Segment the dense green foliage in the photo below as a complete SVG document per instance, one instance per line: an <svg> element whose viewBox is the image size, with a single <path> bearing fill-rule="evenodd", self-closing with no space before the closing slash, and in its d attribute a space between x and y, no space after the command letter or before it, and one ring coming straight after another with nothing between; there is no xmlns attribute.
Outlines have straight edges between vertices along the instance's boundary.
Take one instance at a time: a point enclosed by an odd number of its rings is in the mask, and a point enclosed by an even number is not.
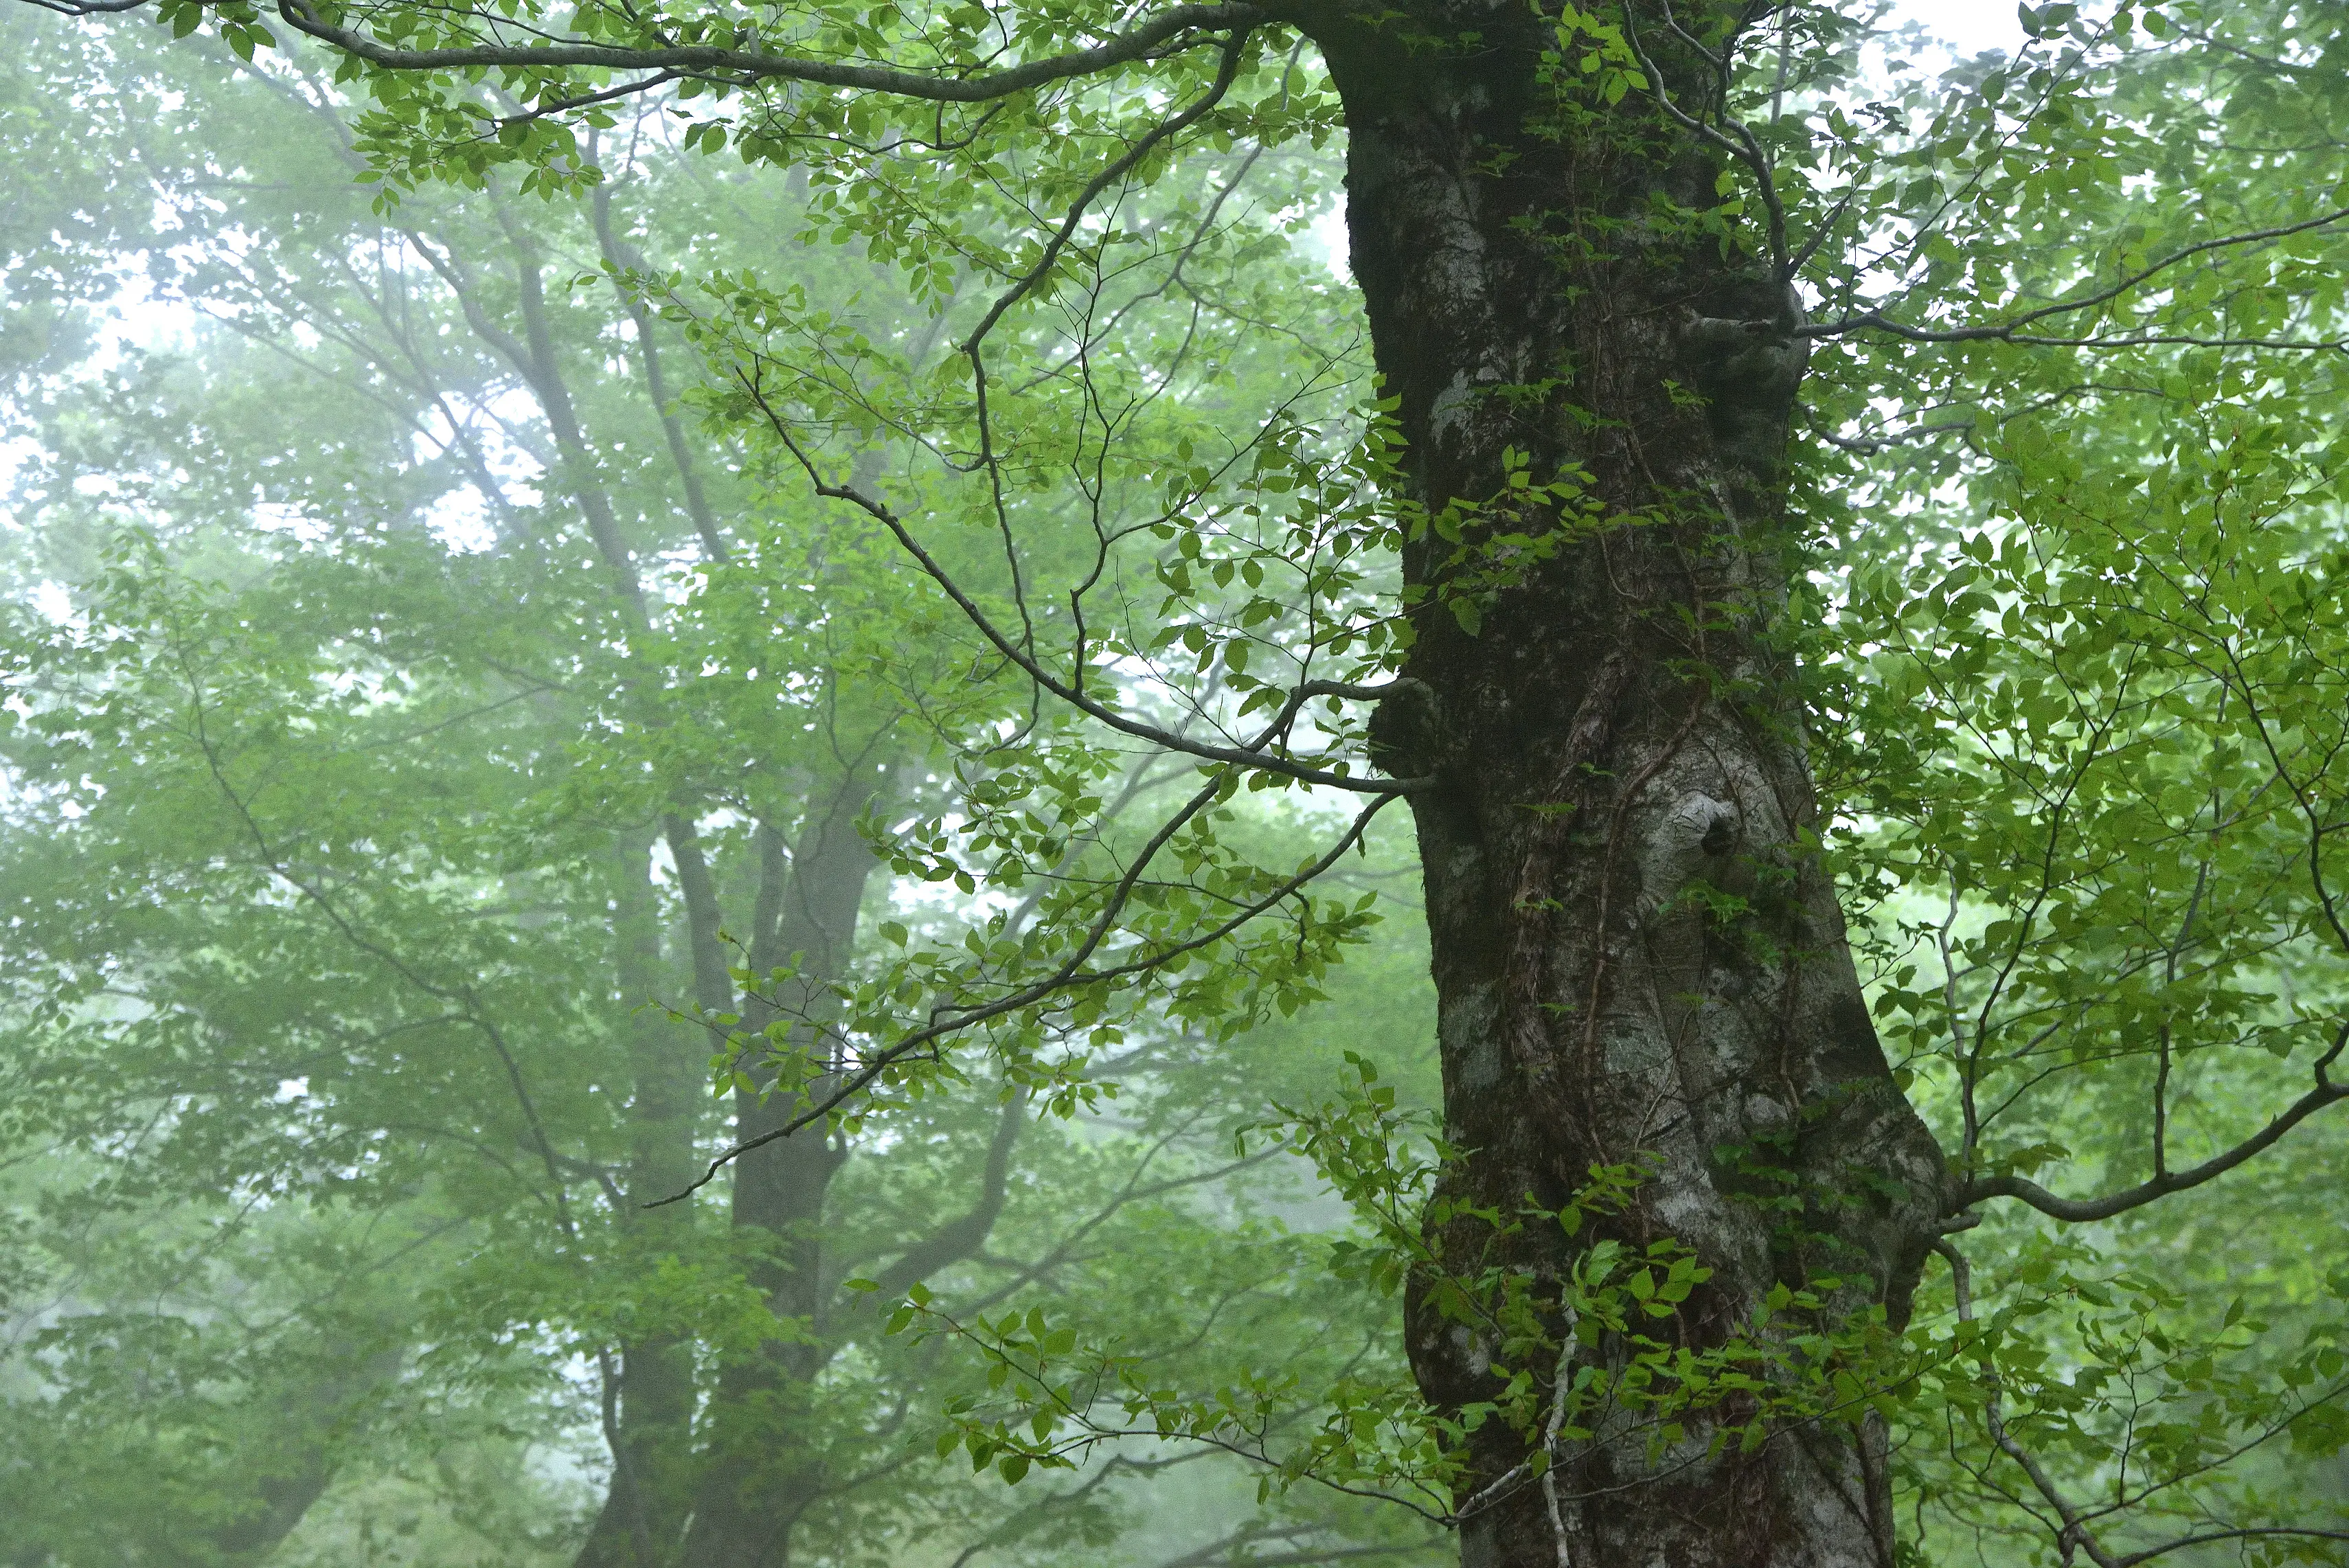
<svg viewBox="0 0 2349 1568"><path fill-rule="evenodd" d="M862 261L797 237L804 197L782 180L712 171L650 139L595 210L483 198L371 215L315 79L258 80L183 49L100 49L12 19L18 93L82 73L112 84L48 212L27 211L14 303L51 341L17 366L23 530L14 536L8 863L13 1344L4 1509L23 1562L249 1562L420 1563L567 1561L609 1464L598 1408L621 1344L667 1335L700 1346L701 1375L758 1343L820 1343L817 1403L787 1440L817 1452L827 1481L799 1550L844 1561L948 1561L967 1547L1089 1552L1153 1509L1179 1542L1411 1543L1408 1526L1319 1500L1186 1522L1137 1491L1171 1457L1123 1449L1076 1491L902 1484L955 1390L985 1387L986 1361L881 1328L843 1276L900 1274L972 1310L1078 1300L1090 1335L1202 1391L1238 1363L1319 1386L1388 1357L1382 1311L1321 1284L1282 1216L1317 1213L1291 1171L1227 1150L1268 1098L1310 1094L1320 1035L1293 1024L1215 1053L1177 1017L1132 1027L1081 1088L1123 1091L1078 1123L1037 1117L1000 1068L853 1133L823 1225L833 1295L821 1322L781 1320L745 1281L745 1256L791 1239L726 1224L720 1205L642 1209L682 1187L723 1130L687 914L662 818L689 810L719 896L747 937L768 835L801 845L823 812L897 837L900 882L874 886L862 930L879 951L959 952L967 909L926 893L928 822L1022 799L999 769L957 761L1019 711L963 676L960 624L867 533L764 484L647 375L702 379L676 329L619 307L601 268L727 264L780 244L808 259L794 287L872 342L918 339L925 318ZM1188 287L1316 288L1250 195L1228 203L1229 254L1192 258ZM1203 338L1232 397L1169 410L1204 441L1277 393L1288 346ZM1423 1059L1408 940L1348 976L1350 1004L1403 1064ZM1087 753L1061 774L1072 812L1163 794L1166 770ZM1271 850L1314 822L1260 810L1229 830ZM1213 200L1237 158L1167 199L1169 222ZM681 1159L645 1162L647 1122L682 1122ZM1235 1483L1175 1469L1153 1485L1202 1499ZM1386 840L1349 903L1398 874ZM978 913L981 937L1033 918L1005 904ZM1089 875L1083 841L1054 869Z"/></svg>
<svg viewBox="0 0 2349 1568"><path fill-rule="evenodd" d="M1982 318L1966 293L2002 298L2008 320L2077 299L2010 335L1927 345L1878 337L1818 367L1837 385L1816 416L1847 442L1812 478L1837 571L1823 660L1829 779L1854 815L1846 861L1855 894L1870 901L1878 1022L1976 1191L2044 1181L2086 1211L2104 1193L2127 1199L2060 1227L2014 1203L1985 1202L1983 1229L1953 1239L1972 1262L2011 1428L2024 1446L2083 1474L2116 1551L2251 1526L2340 1529L2344 1263L2328 1188L2344 1145L2321 1117L2212 1185L2147 1202L2282 1119L2319 1112L2342 1035L2349 934L2341 923L2344 665L2339 399L2344 287L2339 154L2306 131L2342 112L2338 17L2285 7L2121 8L2106 22L2058 25L2017 65L1960 73L1971 95L1911 88L1869 131L1866 175L1899 202L1882 232L1914 261L1906 319L1947 329ZM1920 1492L1950 1507L1949 1542L2023 1530L2011 1501L2028 1478L1967 1450L1991 1386L1961 1355L1909 1408ZM2210 1550L2323 1555L2337 1544L2279 1535L2213 1542ZM1886 548L1886 517L1904 519L1905 543ZM2147 289L2120 286L2175 255Z"/></svg>
<svg viewBox="0 0 2349 1568"><path fill-rule="evenodd" d="M626 77L595 64L367 71L240 5L166 3L156 29L13 16L0 91L11 487L0 839L0 1129L7 1261L0 1268L0 1558L30 1564L606 1562L626 1495L740 1472L805 1562L1440 1562L1459 1433L1418 1404L1395 1330L1441 1140L1410 854L1351 700L1412 638L1393 552L1432 531L1506 568L1536 534L1401 506L1350 296L1301 236L1334 200L1339 111L1310 52L1278 27L963 102L716 71L585 104ZM1772 24L1726 96L1759 129L1706 222L1732 247L1790 227L1816 334L1797 479L1809 572L1786 616L1884 1040L1978 1200L1904 1331L1646 1361L1557 1390L1528 1377L1489 1413L1552 1437L1611 1399L1666 1429L1674 1400L1754 1394L1753 1439L1884 1411L1914 1561L2135 1554L2339 1563L2349 1531L2349 1199L2326 1068L2349 1036L2349 547L2340 496L2349 15L2323 5L2040 6L2022 57L1954 62L1815 6ZM639 10L565 9L588 40L755 50L966 79L1093 40L1083 7ZM832 1154L804 1214L746 1218L740 1165L670 1204L740 1137L793 1118ZM1580 1323L1630 1334L1689 1293L1692 1261L1606 1242L1570 1284ZM1634 44L1598 9L1560 22L1561 61L1646 106ZM300 12L419 48L492 26L464 7ZM1564 1367L1505 1279L1443 1282ZM844 928L792 923L820 875L846 889ZM2285 1134L2224 1175L2197 1171L2282 1116ZM680 1388L668 1428L648 1414L656 1366ZM1589 1213L1639 1172L1595 1171Z"/></svg>

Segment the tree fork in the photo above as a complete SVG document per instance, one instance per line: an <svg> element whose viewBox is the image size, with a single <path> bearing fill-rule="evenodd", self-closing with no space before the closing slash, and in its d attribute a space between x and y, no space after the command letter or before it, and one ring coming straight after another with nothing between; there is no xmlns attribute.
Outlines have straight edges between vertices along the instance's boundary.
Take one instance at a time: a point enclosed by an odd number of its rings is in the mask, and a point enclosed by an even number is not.
<svg viewBox="0 0 2349 1568"><path fill-rule="evenodd" d="M681 1558L686 1568L788 1563L792 1528L822 1488L823 1476L805 1433L812 1412L811 1381L830 1353L812 1342L764 1345L724 1363L705 1423L706 1438ZM811 1047L831 1012L827 990L852 961L858 907L877 862L853 825L875 792L879 775L869 768L845 770L830 790L814 795L793 852L786 858L775 830L761 829L761 890L748 960L758 975L798 956L802 968L780 995L753 989L741 999L745 1028L755 1031L791 1015L806 1020ZM821 1227L829 1184L848 1156L818 1128L753 1151L736 1166L730 1216L734 1228L763 1230L774 1238L772 1254L753 1263L749 1274L778 1317L821 1326L823 1315ZM796 1098L736 1090L737 1126L751 1131L788 1118Z"/></svg>
<svg viewBox="0 0 2349 1568"><path fill-rule="evenodd" d="M1442 1179L1439 1199L1506 1215L1564 1207L1594 1167L1647 1159L1653 1171L1612 1225L1633 1244L1673 1237L1713 1273L1655 1336L1702 1351L1754 1330L1774 1286L1839 1275L1831 1317L1878 1308L1900 1325L1944 1207L1942 1155L1892 1080L1867 1010L1832 887L1815 853L1818 811L1785 669L1765 624L1785 596L1785 444L1805 356L1799 307L1775 264L1740 256L1701 215L1717 207L1724 152L1670 121L1644 89L1609 107L1549 19L1499 3L1412 5L1378 26L1329 12L1300 19L1326 57L1348 112L1350 244L1386 394L1396 399L1408 492L1431 511L1505 494L1511 461L1528 461L1535 484L1576 473L1602 522L1518 570L1468 618L1443 610L1461 574L1433 537L1405 547L1405 581L1423 593L1406 669L1430 696L1378 726L1389 770L1444 780L1413 797L1433 944L1448 1140L1467 1152ZM1542 1484L1511 1484L1546 1439L1490 1420L1471 1435L1462 1553L1475 1568L1889 1563L1889 1499L1880 1427L1836 1421L1778 1430L1752 1453L1706 1451L1725 1409L1688 1415L1685 1439L1651 1453L1641 1435L1602 1427ZM1410 1357L1424 1394L1447 1412L1497 1394L1490 1336L1445 1315L1423 1281L1406 1300ZM1633 5L1651 89L1699 105L1718 77L1690 36L1727 41L1742 6ZM1590 1235L1454 1216L1430 1234L1441 1255L1497 1261L1555 1289ZM1792 1227L1767 1212L1731 1150L1768 1147L1802 1211Z"/></svg>

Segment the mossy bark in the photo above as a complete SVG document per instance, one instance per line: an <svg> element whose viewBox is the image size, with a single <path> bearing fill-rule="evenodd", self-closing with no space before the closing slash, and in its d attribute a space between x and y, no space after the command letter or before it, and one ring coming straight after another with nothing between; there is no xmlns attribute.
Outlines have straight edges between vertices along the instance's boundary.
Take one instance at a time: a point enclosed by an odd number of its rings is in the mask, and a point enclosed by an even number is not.
<svg viewBox="0 0 2349 1568"><path fill-rule="evenodd" d="M1506 1214L1564 1205L1595 1166L1652 1160L1654 1171L1611 1227L1627 1243L1676 1238L1713 1274L1654 1335L1700 1350L1753 1332L1773 1286L1840 1276L1828 1315L1900 1322L1943 1206L1941 1154L1894 1083L1869 1019L1834 892L1814 850L1820 820L1787 666L1770 633L1787 583L1786 456L1805 359L1793 291L1702 214L1720 207L1721 155L1675 127L1638 90L1609 106L1569 51L1557 80L1557 25L1521 4L1406 5L1375 24L1329 14L1301 18L1329 61L1348 111L1350 254L1403 438L1410 493L1431 510L1501 496L1512 449L1537 484L1578 472L1584 519L1516 518L1511 528L1568 528L1556 549L1462 561L1433 533L1406 550L1406 579L1424 593L1405 674L1422 684L1373 727L1389 770L1442 781L1414 799L1433 940L1448 1137L1469 1152L1444 1181L1445 1198ZM1476 1568L1889 1563L1891 1530L1880 1429L1869 1423L1791 1422L1752 1452L1707 1453L1717 1426L1753 1412L1717 1407L1656 1451L1630 1421L1558 1449L1548 1484L1505 1484L1543 1439L1491 1421L1474 1434L1463 1556ZM1424 1392L1449 1410L1495 1397L1495 1346L1418 1288L1408 1302L1409 1355ZM1497 1236L1484 1220L1454 1218L1432 1238L1450 1256L1492 1258L1553 1283L1591 1238L1547 1224ZM1700 107L1711 71L1692 51L1650 48L1670 91ZM1446 599L1497 565L1505 576L1464 618ZM1702 37L1717 7L1681 5L1677 20ZM1661 4L1633 13L1667 37ZM1755 1179L1756 1150L1785 1176Z"/></svg>

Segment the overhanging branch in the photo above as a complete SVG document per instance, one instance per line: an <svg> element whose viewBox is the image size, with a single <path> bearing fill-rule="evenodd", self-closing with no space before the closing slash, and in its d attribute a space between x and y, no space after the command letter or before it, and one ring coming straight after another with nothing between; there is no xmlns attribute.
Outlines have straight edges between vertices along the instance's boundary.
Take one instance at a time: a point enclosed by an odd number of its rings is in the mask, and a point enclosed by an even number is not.
<svg viewBox="0 0 2349 1568"><path fill-rule="evenodd" d="M1291 897L1331 867L1359 841L1378 812L1398 797L1392 789L1368 803L1331 849L1208 934L1123 964L1094 971L1085 967L1127 904L1146 867L1181 827L1222 797L1228 776L1219 771L1154 833L1119 882L1076 951L1050 975L991 1002L951 1010L866 1058L833 1091L781 1126L730 1146L709 1161L702 1176L679 1191L644 1205L649 1209L678 1202L714 1180L720 1171L745 1153L818 1122L877 1080L890 1067L950 1036L1003 1016L1045 1003L1061 992L1139 973L1216 942Z"/></svg>
<svg viewBox="0 0 2349 1568"><path fill-rule="evenodd" d="M1989 1198L2013 1197L2053 1218L2075 1223L2105 1220L2209 1181L2242 1164L2271 1147L2301 1122L2341 1099L2349 1099L2349 1085L2332 1081L2328 1071L2349 1045L2349 1023L2343 1024L2331 1047L2314 1066L2315 1085L2254 1135L2219 1155L2184 1171L2163 1171L2135 1186L2097 1199L2067 1200L2025 1179L2012 1174L1974 1179L1965 1186L1953 1208L1960 1211Z"/></svg>
<svg viewBox="0 0 2349 1568"><path fill-rule="evenodd" d="M997 71L961 77L878 66L811 59L757 49L702 45L639 46L579 42L514 44L488 42L451 47L411 48L396 46L329 19L309 0L279 0L278 15L297 31L382 69L407 72L477 69L607 69L728 77L741 85L774 79L941 102L982 103L1151 57L1166 46L1192 46L1185 36L1255 26L1270 19L1263 10L1248 5L1177 5L1095 46L1031 60ZM120 0L35 0L77 14L132 8ZM476 12L481 21L495 26L496 17Z"/></svg>
<svg viewBox="0 0 2349 1568"><path fill-rule="evenodd" d="M2349 207L2342 207L2300 222L2197 242L2146 264L2114 284L2080 297L2038 307L2004 321L1961 327L1929 328L1892 320L1881 309L1848 315L1834 321L1803 325L1794 329L1795 336L1826 339L1861 331L1878 331L1907 341L1928 344L2007 342L2044 346L2149 346L2168 344L2213 346L2253 346L2277 348L2341 348L2346 340L2303 341L2190 336L2182 335L2094 335L2072 337L2034 335L2026 330L2040 322L2110 304L2172 267L2213 252L2282 239L2349 222Z"/></svg>
<svg viewBox="0 0 2349 1568"><path fill-rule="evenodd" d="M850 485L831 484L800 444L756 376L738 370L735 377L788 452L802 468L817 496L853 504L885 527L988 642L1040 688L1115 731L1182 755L1281 776L1303 783L1385 798L1429 789L1438 781L1431 778L1384 780L1359 778L1299 764L1266 749L1285 739L1308 702L1319 696L1375 702L1413 682L1407 676L1373 686L1330 680L1309 680L1292 689L1278 714L1255 741L1237 748L1204 742L1137 718L1103 704L1050 671L1021 641L1005 633L914 534L905 520L881 500Z"/></svg>

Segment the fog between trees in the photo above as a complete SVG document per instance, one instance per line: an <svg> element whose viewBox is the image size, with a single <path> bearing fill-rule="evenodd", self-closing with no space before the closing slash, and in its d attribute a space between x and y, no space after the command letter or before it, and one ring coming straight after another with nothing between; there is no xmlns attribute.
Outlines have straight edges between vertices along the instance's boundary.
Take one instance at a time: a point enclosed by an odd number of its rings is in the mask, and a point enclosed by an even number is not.
<svg viewBox="0 0 2349 1568"><path fill-rule="evenodd" d="M948 8L91 7L30 4L5 19L6 620L1 627L0 1561L25 1565L988 1565L2340 1563L2349 1540L2342 1047L2349 1038L2349 626L2339 480L2348 17L2294 4L2025 9L2023 54L1963 58L1831 6Z"/></svg>

